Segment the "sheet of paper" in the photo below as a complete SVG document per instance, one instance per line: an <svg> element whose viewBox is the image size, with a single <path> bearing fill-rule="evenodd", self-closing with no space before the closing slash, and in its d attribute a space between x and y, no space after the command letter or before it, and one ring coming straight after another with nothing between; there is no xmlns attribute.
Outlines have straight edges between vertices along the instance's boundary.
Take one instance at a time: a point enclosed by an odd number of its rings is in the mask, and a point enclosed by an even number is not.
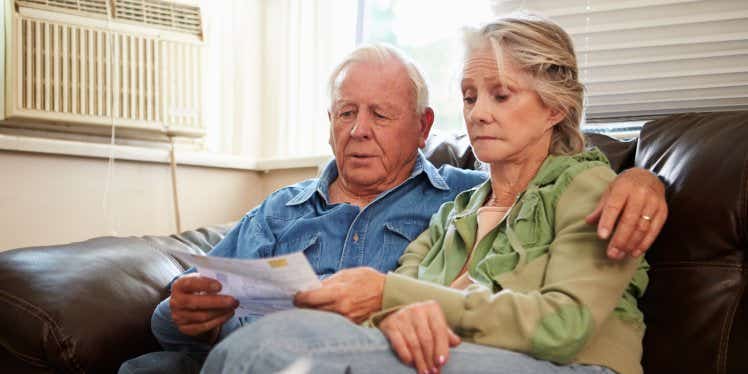
<svg viewBox="0 0 748 374"><path fill-rule="evenodd" d="M175 251L169 251L170 254L195 267L200 274L218 280L223 286L220 294L230 295L237 299L240 304L236 311L236 316L251 316L258 317L276 311L293 308L292 300L295 292L310 290L321 287L321 283L305 256L300 252L282 256L254 260L236 259L197 255Z"/></svg>

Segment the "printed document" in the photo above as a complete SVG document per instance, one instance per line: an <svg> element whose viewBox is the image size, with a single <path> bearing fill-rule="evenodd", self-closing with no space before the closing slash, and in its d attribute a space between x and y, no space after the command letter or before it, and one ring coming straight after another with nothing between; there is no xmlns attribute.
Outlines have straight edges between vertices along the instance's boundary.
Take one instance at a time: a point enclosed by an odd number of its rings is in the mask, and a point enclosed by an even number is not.
<svg viewBox="0 0 748 374"><path fill-rule="evenodd" d="M170 254L195 267L198 273L204 276L216 279L223 285L220 294L232 296L238 300L240 305L236 310L236 316L250 316L259 317L272 312L293 308L293 297L296 292L311 290L321 287L321 283L305 256L300 252L281 256L253 260L237 259L198 255L169 250Z"/></svg>

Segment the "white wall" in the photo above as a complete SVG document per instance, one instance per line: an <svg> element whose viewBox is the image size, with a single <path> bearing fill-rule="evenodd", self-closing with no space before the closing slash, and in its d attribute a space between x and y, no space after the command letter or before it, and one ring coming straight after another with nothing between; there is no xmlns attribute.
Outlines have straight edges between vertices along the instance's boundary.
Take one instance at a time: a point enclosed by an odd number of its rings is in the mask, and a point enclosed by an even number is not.
<svg viewBox="0 0 748 374"><path fill-rule="evenodd" d="M67 243L104 235L126 236L151 234L163 235L175 233L170 171L167 164L116 161L109 194L109 208L104 207L107 170L107 159L62 156L0 151L0 173L2 180L0 187L0 251L19 247ZM238 219L277 187L315 176L316 168L304 168L265 173L251 171L188 166L178 166L178 177L182 227L186 230L206 225L230 222Z"/></svg>

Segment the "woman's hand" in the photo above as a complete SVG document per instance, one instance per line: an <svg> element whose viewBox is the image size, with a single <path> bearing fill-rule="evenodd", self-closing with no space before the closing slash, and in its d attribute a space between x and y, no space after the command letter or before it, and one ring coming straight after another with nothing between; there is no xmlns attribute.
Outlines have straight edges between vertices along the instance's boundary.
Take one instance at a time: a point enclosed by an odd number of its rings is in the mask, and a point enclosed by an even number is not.
<svg viewBox="0 0 748 374"><path fill-rule="evenodd" d="M415 367L419 373L437 373L447 361L449 353L449 348L459 345L461 340L448 326L443 312L439 304L434 301L427 301L409 305L389 315L379 324L379 328L388 339L393 349L402 362Z"/></svg>
<svg viewBox="0 0 748 374"><path fill-rule="evenodd" d="M294 303L297 307L323 310L338 313L358 324L366 320L370 314L380 310L382 305L382 296L385 279L385 275L368 266L342 270L322 281L322 287L315 290L297 293L294 299Z"/></svg>

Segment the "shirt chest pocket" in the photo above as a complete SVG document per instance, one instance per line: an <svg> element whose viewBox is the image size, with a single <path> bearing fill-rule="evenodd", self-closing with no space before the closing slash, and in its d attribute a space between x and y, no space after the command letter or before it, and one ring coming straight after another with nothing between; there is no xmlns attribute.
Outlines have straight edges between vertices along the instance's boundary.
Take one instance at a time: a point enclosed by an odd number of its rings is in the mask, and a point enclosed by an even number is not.
<svg viewBox="0 0 748 374"><path fill-rule="evenodd" d="M384 224L384 231L383 248L379 261L383 268L387 270L394 270L397 266L398 261L405 249L425 228L418 224L412 221L389 222Z"/></svg>
<svg viewBox="0 0 748 374"><path fill-rule="evenodd" d="M288 240L288 239L280 241L277 246L275 255L283 255L302 251L307 258L315 272L319 274L319 264L323 246L321 238L318 233L305 235L297 239Z"/></svg>

